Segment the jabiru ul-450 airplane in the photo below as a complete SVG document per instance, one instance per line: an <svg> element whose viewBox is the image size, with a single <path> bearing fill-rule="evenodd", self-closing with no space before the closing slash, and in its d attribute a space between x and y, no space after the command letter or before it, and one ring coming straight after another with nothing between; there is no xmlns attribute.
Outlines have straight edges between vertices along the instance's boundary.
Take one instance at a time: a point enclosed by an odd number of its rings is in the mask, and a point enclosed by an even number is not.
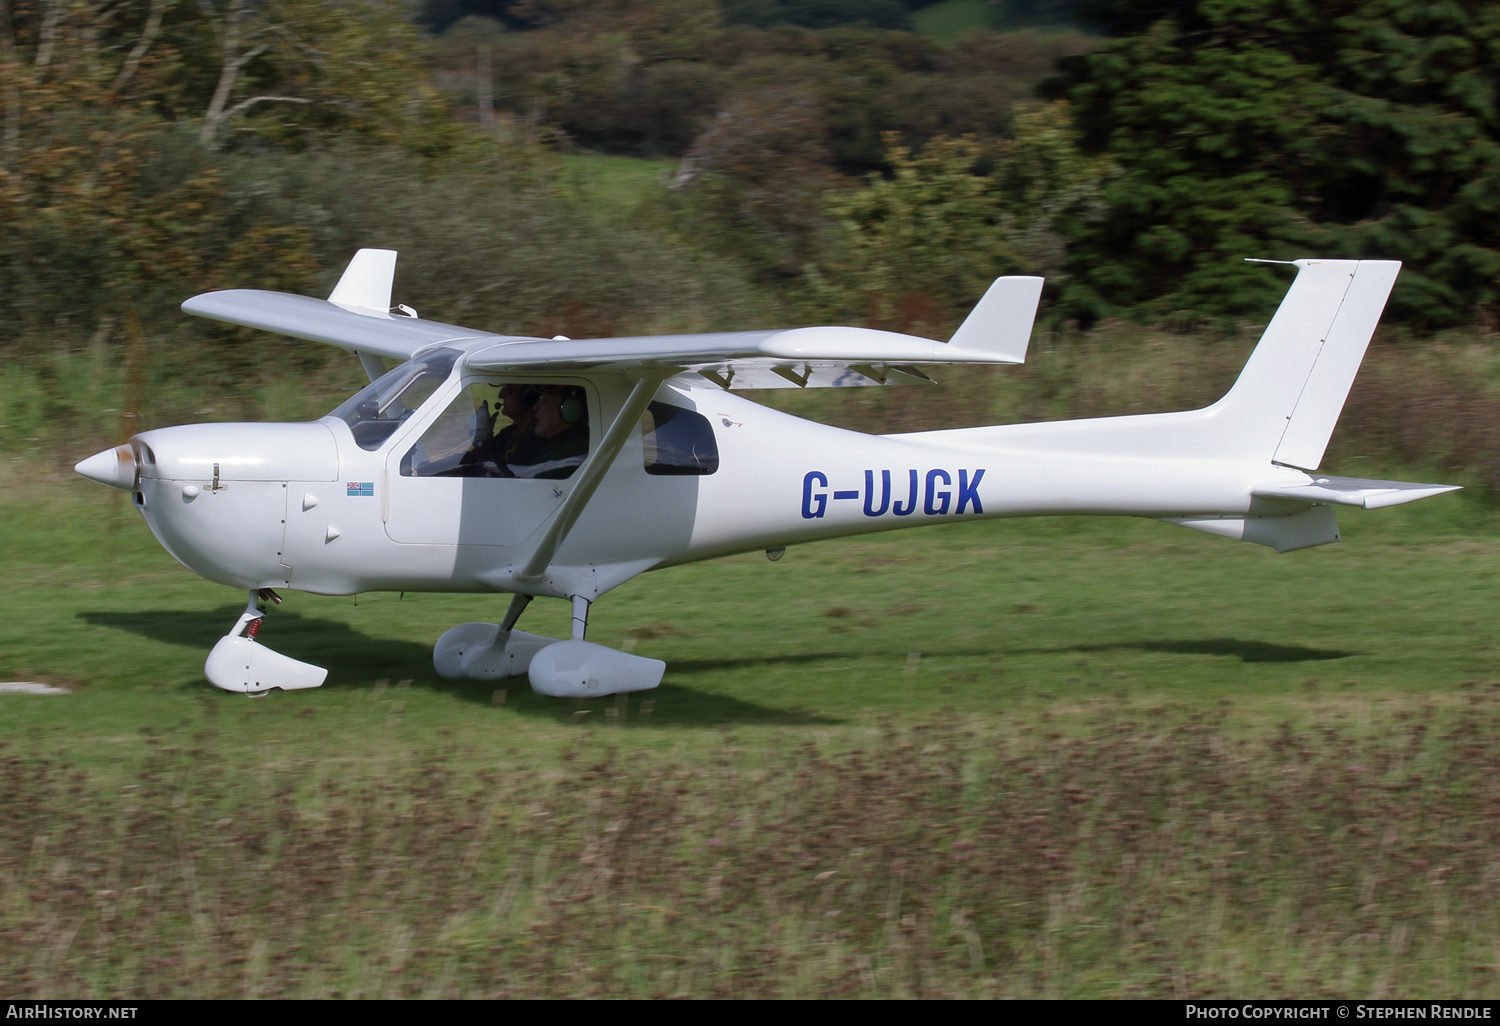
<svg viewBox="0 0 1500 1026"><path fill-rule="evenodd" d="M1296 278L1232 389L1216 403L1196 411L873 435L802 420L733 394L739 389L891 385L929 381L924 366L1018 364L1026 355L1043 281L1035 277L999 277L947 342L864 328L832 327L583 340L498 335L426 320L391 302L396 253L369 248L356 253L328 300L256 290L206 292L182 304L191 314L341 347L357 356L371 382L328 415L312 423L221 423L149 429L76 465L83 477L127 491L167 552L206 579L249 592L245 611L207 657L205 676L218 688L254 695L321 685L328 671L275 652L259 636L267 608L284 589L339 596L382 590L509 594L502 622L458 624L435 642L434 667L447 679L526 676L547 696L592 697L653 688L666 664L589 642L585 638L590 604L643 571L760 549L775 559L790 544L959 520L1061 514L1136 516L1289 551L1339 540L1334 507L1384 507L1450 491L1452 486L1326 476L1317 469L1400 267L1397 261L1296 260ZM554 640L515 629L523 610L538 596L572 603L571 638Z"/></svg>

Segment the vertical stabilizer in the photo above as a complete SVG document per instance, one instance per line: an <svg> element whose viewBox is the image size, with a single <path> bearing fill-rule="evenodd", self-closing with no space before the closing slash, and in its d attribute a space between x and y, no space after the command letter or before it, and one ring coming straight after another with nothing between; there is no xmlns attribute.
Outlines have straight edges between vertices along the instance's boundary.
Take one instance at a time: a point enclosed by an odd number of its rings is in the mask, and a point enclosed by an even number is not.
<svg viewBox="0 0 1500 1026"><path fill-rule="evenodd" d="M1401 264L1396 261L1303 260L1297 260L1298 275L1231 391L1214 408L1219 418L1246 439L1254 439L1253 448L1272 460L1305 469L1317 468Z"/></svg>

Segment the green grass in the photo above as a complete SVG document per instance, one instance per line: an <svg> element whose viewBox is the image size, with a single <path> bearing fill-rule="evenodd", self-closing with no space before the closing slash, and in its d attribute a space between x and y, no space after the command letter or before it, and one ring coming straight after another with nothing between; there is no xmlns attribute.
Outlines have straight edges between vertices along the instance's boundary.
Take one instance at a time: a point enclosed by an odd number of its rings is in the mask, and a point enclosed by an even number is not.
<svg viewBox="0 0 1500 1026"><path fill-rule="evenodd" d="M1460 683L1494 676L1493 624L1500 620L1500 550L1487 535L1494 516L1459 495L1400 509L1342 515L1346 542L1286 556L1142 520L1063 518L950 526L795 548L779 564L748 555L645 575L598 602L589 637L667 661L669 671L646 716L637 695L621 706L639 744L671 747L725 724L769 735L788 729L848 730L884 715L913 723L940 710L1000 720L1105 701L1135 703L1235 701L1237 716L1258 724L1306 711L1310 694L1353 705L1452 695ZM331 667L325 688L253 702L211 691L202 679L202 658L243 606L240 594L199 580L162 552L122 497L80 481L13 491L7 505L6 593L0 600L0 679L47 679L79 688L68 698L0 697L0 720L11 735L64 732L78 759L113 768L140 750L139 727L201 719L205 702L219 707L248 747L288 732L293 743L385 723L394 685L374 699L378 680L404 681L401 723L414 744L443 726L476 743L495 733L543 754L614 708L545 700L512 680L500 705L493 686L438 681L430 668L430 646L454 622L499 618L504 597L372 594L353 599L294 594L270 617L264 638L282 652ZM522 626L557 637L568 629L565 604L541 600ZM288 720L286 708L313 710L306 721Z"/></svg>
<svg viewBox="0 0 1500 1026"><path fill-rule="evenodd" d="M954 42L964 34L975 29L999 29L1005 22L1005 12L1003 6L990 3L986 0L943 0L911 13L918 32L945 44Z"/></svg>
<svg viewBox="0 0 1500 1026"><path fill-rule="evenodd" d="M660 689L598 702L546 700L520 681L442 682L431 673L430 646L452 624L501 616L501 596L288 596L261 636L278 650L332 669L324 688L253 701L210 688L202 659L243 608L240 593L198 580L159 549L124 496L73 477L65 464L113 441L112 366L84 351L30 377L10 369L0 501L7 545L0 552L0 680L45 680L72 689L64 696L0 695L0 756L9 787L0 827L0 981L10 995L251 996L1494 996L1493 939L1500 924L1500 795L1497 512L1482 487L1390 510L1340 513L1344 543L1287 555L1142 520L1055 518L954 525L793 548L778 564L752 554L642 576L595 605L590 638L668 661ZM777 393L788 407L875 430L1190 407L1215 397L1237 371L1247 345L1135 337L1045 348L1024 374L823 398ZM1348 407L1328 469L1363 476L1484 482L1488 392L1440 406L1442 376L1377 350ZM350 371L330 365L296 390L267 378L219 401L154 388L152 421L310 415L334 404ZM1381 430L1450 465L1446 470L1399 470ZM521 626L556 637L568 631L565 605L539 600ZM1411 433L1434 408L1449 409L1446 429Z"/></svg>
<svg viewBox="0 0 1500 1026"><path fill-rule="evenodd" d="M598 216L608 219L622 220L631 218L662 192L661 176L676 168L676 162L597 154L562 155L561 185L566 192L574 195Z"/></svg>
<svg viewBox="0 0 1500 1026"><path fill-rule="evenodd" d="M1063 9L1030 13L1014 11L1008 3L988 0L944 0L911 13L917 31L944 44L952 44L968 32L982 30L1001 32L1027 28L1078 31L1078 25L1071 12Z"/></svg>

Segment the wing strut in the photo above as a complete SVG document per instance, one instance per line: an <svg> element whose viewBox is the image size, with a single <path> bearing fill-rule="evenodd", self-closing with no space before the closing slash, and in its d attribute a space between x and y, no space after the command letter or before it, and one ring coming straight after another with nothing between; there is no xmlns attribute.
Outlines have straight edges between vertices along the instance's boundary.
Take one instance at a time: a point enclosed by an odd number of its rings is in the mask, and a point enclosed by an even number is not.
<svg viewBox="0 0 1500 1026"><path fill-rule="evenodd" d="M677 371L673 370L646 374L637 380L620 411L605 433L599 445L581 466L570 494L565 498L540 541L522 569L515 575L518 580L538 581L548 568L557 549L563 542L622 448L631 430L639 421L659 387Z"/></svg>

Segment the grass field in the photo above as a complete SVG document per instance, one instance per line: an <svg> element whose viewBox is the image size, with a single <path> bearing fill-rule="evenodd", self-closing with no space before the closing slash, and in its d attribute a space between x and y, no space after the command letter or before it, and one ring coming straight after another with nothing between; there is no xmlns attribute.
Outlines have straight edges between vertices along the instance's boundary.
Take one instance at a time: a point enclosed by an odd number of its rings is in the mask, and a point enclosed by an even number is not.
<svg viewBox="0 0 1500 1026"><path fill-rule="evenodd" d="M6 590L0 598L0 680L46 680L71 689L66 696L0 695L9 796L0 830L0 986L14 996L942 995L1379 996L1494 995L1500 889L1495 624L1500 618L1495 511L1461 495L1376 513L1342 515L1344 543L1285 556L1144 521L1050 519L935 528L794 549L779 564L748 555L644 576L598 603L589 636L669 662L658 691L591 703L541 699L521 679L499 687L436 680L429 646L450 624L498 616L501 600L433 596L289 597L262 636L282 652L333 668L323 689L254 701L213 691L201 677L205 651L233 622L243 599L176 567L118 495L81 481L29 484L14 478L4 497ZM564 604L539 602L522 625L544 634L566 631Z"/></svg>
<svg viewBox="0 0 1500 1026"><path fill-rule="evenodd" d="M1028 28L1077 30L1076 20L1065 7L1050 11L1047 4L1033 4L1033 11L1019 11L1000 0L943 0L912 12L912 18L918 32L945 44L952 44L967 33L976 30L1004 31Z"/></svg>
<svg viewBox="0 0 1500 1026"><path fill-rule="evenodd" d="M562 188L576 195L581 202L607 220L626 221L636 216L642 207L663 191L662 175L675 169L676 162L600 154L561 155L562 171L560 181Z"/></svg>
<svg viewBox="0 0 1500 1026"><path fill-rule="evenodd" d="M1005 23L1005 14L1002 6L983 0L944 0L913 12L912 18L919 32L942 43L952 43L965 33L977 29L998 29Z"/></svg>

